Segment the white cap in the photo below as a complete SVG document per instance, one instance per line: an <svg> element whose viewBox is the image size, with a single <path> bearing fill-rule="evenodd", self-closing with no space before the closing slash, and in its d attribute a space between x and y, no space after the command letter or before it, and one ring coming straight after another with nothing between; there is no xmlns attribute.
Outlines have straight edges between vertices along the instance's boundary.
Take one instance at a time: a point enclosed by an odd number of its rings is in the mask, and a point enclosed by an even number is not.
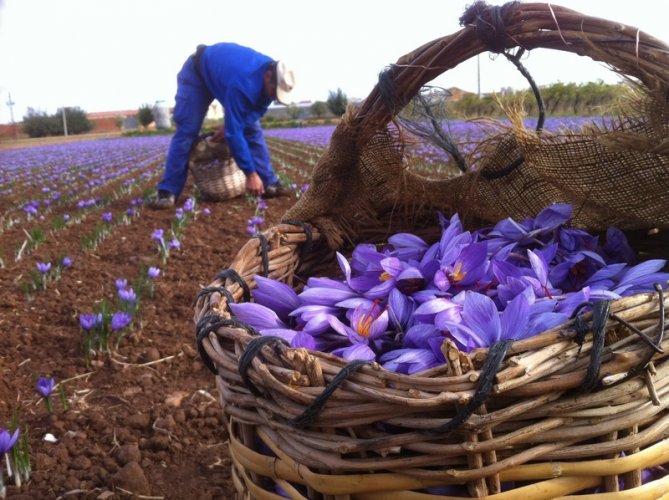
<svg viewBox="0 0 669 500"><path fill-rule="evenodd" d="M286 66L283 61L278 61L276 66L277 76L277 88L276 93L277 95L276 100L281 104L288 105L292 103L289 95L292 91L295 84L295 79L293 70Z"/></svg>

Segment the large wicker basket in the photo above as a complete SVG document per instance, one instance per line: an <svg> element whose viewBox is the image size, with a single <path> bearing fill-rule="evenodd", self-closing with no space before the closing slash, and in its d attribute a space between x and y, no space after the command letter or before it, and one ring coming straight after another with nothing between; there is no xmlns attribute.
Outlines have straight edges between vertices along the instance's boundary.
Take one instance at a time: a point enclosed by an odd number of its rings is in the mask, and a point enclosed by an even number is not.
<svg viewBox="0 0 669 500"><path fill-rule="evenodd" d="M194 182L200 191L203 199L211 201L221 201L236 197L245 192L245 176L232 157L226 142L214 142L209 139L212 137L201 137L195 145L189 159L189 167L193 175Z"/></svg>
<svg viewBox="0 0 669 500"><path fill-rule="evenodd" d="M226 416L233 476L239 495L245 498L410 499L452 498L449 487L465 488L471 497L548 499L590 491L595 498L669 498L669 476L643 483L644 471L669 462L669 360L666 355L665 296L660 283L656 293L640 294L597 307L554 329L496 350L481 349L466 355L445 342L447 364L412 376L389 372L375 364L349 363L334 355L288 347L274 338L261 336L232 316L227 304L251 300L255 274L281 280L299 290L307 276L333 275L335 250L345 252L359 242L382 242L393 232L408 231L434 239L435 211L459 212L472 227L506 217L531 217L549 202L569 202L580 208L573 223L596 232L612 224L625 229L637 244L653 249L648 230L661 237L669 226L669 148L663 145L669 129L669 46L635 29L549 4L533 3L489 7L478 3L463 16L464 29L408 53L380 77L380 82L361 105L350 108L315 168L308 191L285 216L285 222L249 239L233 260L197 297L194 314L199 353L216 378ZM451 179L433 181L410 173L403 159L403 134L393 125L396 115L432 78L483 51L503 52L515 47L558 49L592 57L639 81L643 92L638 114L611 127L560 137L531 133L519 127L484 145L480 169ZM493 380L481 376L491 366L499 367ZM655 251L668 255L667 246L655 245ZM465 408L472 411L453 427Z"/></svg>

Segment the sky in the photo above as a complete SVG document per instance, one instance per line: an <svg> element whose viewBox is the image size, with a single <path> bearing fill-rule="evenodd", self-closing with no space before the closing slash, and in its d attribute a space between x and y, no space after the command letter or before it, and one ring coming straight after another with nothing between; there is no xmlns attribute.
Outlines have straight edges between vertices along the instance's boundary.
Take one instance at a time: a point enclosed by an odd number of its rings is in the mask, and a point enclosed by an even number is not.
<svg viewBox="0 0 669 500"><path fill-rule="evenodd" d="M423 44L460 30L458 19L472 0L341 0L326 2L319 0L188 0L0 0L0 123L11 123L9 95L15 120L20 121L29 107L52 114L62 107L78 107L88 112L132 110L161 100L172 106L176 89L176 74L199 43L235 42L253 48L273 58L284 60L296 73L295 101L326 101L330 91L340 89L350 98L365 98L376 83L379 73L389 64ZM669 41L665 11L666 0L564 0L552 3L638 28L662 40ZM539 86L560 82L577 83L601 80L613 84L621 78L600 63L568 53L537 48L524 57L523 62ZM482 54L443 74L432 83L444 87L456 87L472 92L479 90L485 94L505 87L527 88L527 82L505 58Z"/></svg>

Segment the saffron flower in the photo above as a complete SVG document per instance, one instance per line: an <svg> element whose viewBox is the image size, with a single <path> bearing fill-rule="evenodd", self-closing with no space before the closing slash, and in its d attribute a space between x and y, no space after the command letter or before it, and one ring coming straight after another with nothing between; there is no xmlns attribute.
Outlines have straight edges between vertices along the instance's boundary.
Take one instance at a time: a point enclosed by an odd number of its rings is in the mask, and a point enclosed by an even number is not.
<svg viewBox="0 0 669 500"><path fill-rule="evenodd" d="M40 273L45 274L49 272L51 268L51 262L39 262L35 265Z"/></svg>
<svg viewBox="0 0 669 500"><path fill-rule="evenodd" d="M205 207L204 209L203 207L202 213L206 215L210 215L211 214L211 210L207 207Z"/></svg>
<svg viewBox="0 0 669 500"><path fill-rule="evenodd" d="M80 314L79 318L79 322L82 329L87 332L91 330L102 322L102 318L100 314Z"/></svg>
<svg viewBox="0 0 669 500"><path fill-rule="evenodd" d="M147 271L147 275L149 279L154 280L160 275L160 269L156 267L152 266L150 267L149 267Z"/></svg>
<svg viewBox="0 0 669 500"><path fill-rule="evenodd" d="M177 238L173 238L169 243L169 248L172 250L177 250L179 249L181 245L180 242Z"/></svg>
<svg viewBox="0 0 669 500"><path fill-rule="evenodd" d="M124 288L118 290L118 295L119 299L130 306L134 306L137 302L137 296L133 288Z"/></svg>
<svg viewBox="0 0 669 500"><path fill-rule="evenodd" d="M129 325L132 320L132 316L126 312L121 311L119 312L115 312L112 317L111 321L111 325L112 331L118 331L123 329Z"/></svg>
<svg viewBox="0 0 669 500"><path fill-rule="evenodd" d="M53 377L48 379L44 377L39 377L36 386L36 390L45 401L46 406L49 413L51 414L53 410L51 401L50 397L53 390L55 386L55 381Z"/></svg>
<svg viewBox="0 0 669 500"><path fill-rule="evenodd" d="M73 262L73 261L69 256L65 256L62 261L62 267L64 268L72 266Z"/></svg>
<svg viewBox="0 0 669 500"><path fill-rule="evenodd" d="M111 212L107 212L102 214L102 220L105 222L109 223L111 222L113 217Z"/></svg>
<svg viewBox="0 0 669 500"><path fill-rule="evenodd" d="M118 291L119 291L123 290L127 288L128 283L127 279L118 278L115 280L115 284Z"/></svg>

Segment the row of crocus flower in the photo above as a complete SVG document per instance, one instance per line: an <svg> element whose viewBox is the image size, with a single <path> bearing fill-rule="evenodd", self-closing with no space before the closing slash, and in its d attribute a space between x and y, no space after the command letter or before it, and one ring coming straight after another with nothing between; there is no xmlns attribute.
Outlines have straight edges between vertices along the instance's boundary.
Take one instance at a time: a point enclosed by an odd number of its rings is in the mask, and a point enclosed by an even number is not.
<svg viewBox="0 0 669 500"><path fill-rule="evenodd" d="M90 357L96 350L108 352L111 348L113 338L117 347L134 320L140 313L141 299L146 293L150 298L154 298L155 282L162 270L154 265L140 271L140 276L133 286L130 286L127 279L121 278L116 279L115 283L117 295L117 303L115 308L105 300L100 301L96 312L80 314L79 323L84 334L83 345L84 357L87 365L90 361ZM151 237L156 243L159 257L165 266L171 251L180 249L184 227L196 217L196 201L192 198L187 198L181 207L175 208L175 215L171 223L171 238L166 238L166 231L160 227L152 232ZM112 220L103 213L103 217L108 223ZM205 208L202 213L209 214L209 209Z"/></svg>
<svg viewBox="0 0 669 500"><path fill-rule="evenodd" d="M43 146L34 148L11 150L0 152L0 192L6 200L17 200L16 205L23 206L27 216L37 216L40 208L46 209L63 203L72 197L78 197L83 192L90 192L111 181L120 180L124 186L131 180L137 180L137 172L141 170L155 170L156 163L164 154L165 147L169 138L161 137L152 138L132 138L110 139ZM42 198L33 197L35 185L42 186ZM27 201L27 192L31 196ZM125 175L129 180L123 181ZM22 203L17 202L24 199Z"/></svg>
<svg viewBox="0 0 669 500"><path fill-rule="evenodd" d="M499 119L493 127L490 121L462 120L442 120L442 130L454 140L463 154L473 154L476 145L489 136L492 131L500 126L509 126L510 122L506 119ZM272 129L264 132L269 137L289 141L293 141L323 148L328 147L335 125ZM411 141L407 146L407 156L415 161L420 161L433 165L442 165L450 162L450 157L446 151L429 140L425 139L420 141ZM543 130L551 133L555 133L567 130L576 131L593 124L604 125L610 123L610 117L547 117L544 123ZM535 129L537 122L537 118L527 118L523 122L528 129ZM428 131L432 129L432 125L427 124L418 127Z"/></svg>
<svg viewBox="0 0 669 500"><path fill-rule="evenodd" d="M614 299L654 289L655 282L665 287L669 274L661 271L667 262L658 258L635 264L634 254L622 232L614 228L609 228L605 243L600 244L599 237L569 226L573 208L567 204L556 204L546 208L535 217L520 221L505 219L491 227L475 231L465 231L457 214L448 219L440 215L442 234L439 241L430 245L414 234L404 233L393 235L383 248L364 243L356 246L350 259L337 255L343 278L311 277L301 293L278 281L256 276L257 288L252 291L255 302L230 304L233 314L265 335L280 336L293 346L334 353L346 359L376 360L389 370L411 374L445 363L440 345L449 338L463 351L489 346L500 340L526 338L564 323L579 304L604 299Z"/></svg>

